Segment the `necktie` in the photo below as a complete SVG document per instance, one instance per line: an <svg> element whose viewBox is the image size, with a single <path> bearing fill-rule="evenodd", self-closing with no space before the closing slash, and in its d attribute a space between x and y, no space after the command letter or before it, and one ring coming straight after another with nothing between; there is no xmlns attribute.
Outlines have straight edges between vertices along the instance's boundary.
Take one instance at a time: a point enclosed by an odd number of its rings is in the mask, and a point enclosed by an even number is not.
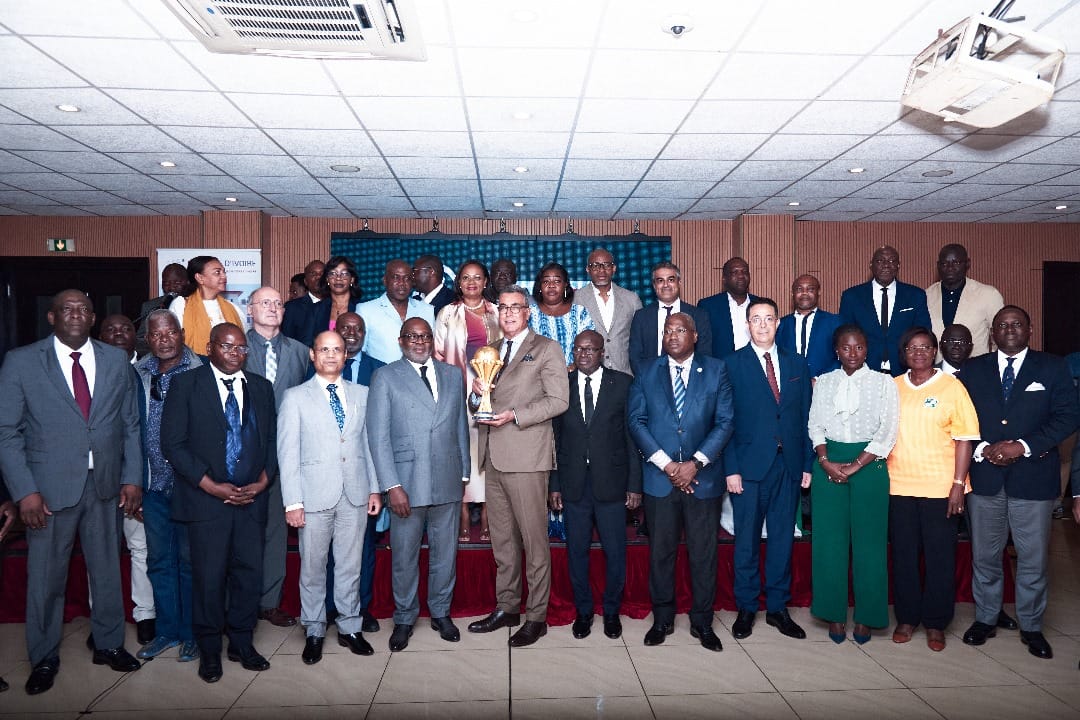
<svg viewBox="0 0 1080 720"><path fill-rule="evenodd" d="M343 430L345 419L344 411L339 397L336 392L337 388L336 384L331 383L327 385L331 408L340 431Z"/></svg>
<svg viewBox="0 0 1080 720"><path fill-rule="evenodd" d="M229 480L233 480L241 449L241 421L239 405L234 392L235 379L221 379L228 392L225 404L225 415L228 428L226 439L226 468Z"/></svg>
<svg viewBox="0 0 1080 720"><path fill-rule="evenodd" d="M881 290L881 301L880 322L883 333L887 334L889 326L889 310L888 289L884 287Z"/></svg>
<svg viewBox="0 0 1080 720"><path fill-rule="evenodd" d="M427 372L428 368L426 365L421 365L419 369L421 379L426 387L433 397L434 393L430 382L427 376Z"/></svg>
<svg viewBox="0 0 1080 720"><path fill-rule="evenodd" d="M775 372L775 369L769 352L765 352L764 356L766 364L766 371L767 379L775 401L779 404L780 400L780 392Z"/></svg>
<svg viewBox="0 0 1080 720"><path fill-rule="evenodd" d="M354 368L355 358L347 358L345 362L345 367L342 375L344 379L353 382L355 382Z"/></svg>
<svg viewBox="0 0 1080 720"><path fill-rule="evenodd" d="M501 376L501 374L505 371L510 360L511 348L514 340L507 339L505 342L505 348L501 366L495 376L492 382L496 383Z"/></svg>
<svg viewBox="0 0 1080 720"><path fill-rule="evenodd" d="M1002 388L1004 399L1007 401L1015 381L1015 373L1013 367L1015 358L1011 357L1007 359L1007 365L1002 374Z"/></svg>
<svg viewBox="0 0 1080 720"><path fill-rule="evenodd" d="M274 383L276 378L277 368L277 357L270 340L265 341L266 350L265 367L265 377L269 382Z"/></svg>
<svg viewBox="0 0 1080 720"><path fill-rule="evenodd" d="M72 352L70 355L73 361L72 376L73 394L76 402L82 412L84 419L89 420L91 401L91 397L87 377L84 370L80 364L81 352Z"/></svg>
<svg viewBox="0 0 1080 720"><path fill-rule="evenodd" d="M686 386L682 377L682 372L683 368L680 366L675 366L676 373L673 388L675 407L677 417L681 419L684 411L686 394Z"/></svg>
<svg viewBox="0 0 1080 720"><path fill-rule="evenodd" d="M666 321L666 318L670 317L672 310L672 306L668 305L670 306L664 306L664 309L666 313L665 319Z"/></svg>
<svg viewBox="0 0 1080 720"><path fill-rule="evenodd" d="M808 325L808 319L812 313L808 313L803 316L801 322L801 339L800 343L801 353L803 357L807 357L808 333L807 335Z"/></svg>
<svg viewBox="0 0 1080 720"><path fill-rule="evenodd" d="M591 422L594 410L594 397L591 385L591 377L585 377L584 398L584 420L587 425Z"/></svg>

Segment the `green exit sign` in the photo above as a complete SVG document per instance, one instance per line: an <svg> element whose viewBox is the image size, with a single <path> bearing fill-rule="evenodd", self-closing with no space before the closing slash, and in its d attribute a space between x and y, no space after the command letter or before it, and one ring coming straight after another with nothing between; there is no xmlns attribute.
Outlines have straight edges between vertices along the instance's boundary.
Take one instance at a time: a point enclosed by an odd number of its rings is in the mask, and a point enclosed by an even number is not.
<svg viewBox="0 0 1080 720"><path fill-rule="evenodd" d="M51 238L47 242L47 250L50 252L75 252L75 239Z"/></svg>

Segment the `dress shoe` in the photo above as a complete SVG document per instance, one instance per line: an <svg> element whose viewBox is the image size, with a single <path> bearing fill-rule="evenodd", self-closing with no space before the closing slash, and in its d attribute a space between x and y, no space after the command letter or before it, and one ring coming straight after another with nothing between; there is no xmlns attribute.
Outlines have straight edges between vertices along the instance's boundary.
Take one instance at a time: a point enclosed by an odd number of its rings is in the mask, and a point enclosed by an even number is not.
<svg viewBox="0 0 1080 720"><path fill-rule="evenodd" d="M93 664L98 665L107 665L115 671L122 672L130 672L138 670L141 666L138 660L122 647L104 650L95 650L92 659Z"/></svg>
<svg viewBox="0 0 1080 720"><path fill-rule="evenodd" d="M178 639L173 639L162 636L158 636L150 642L143 645L136 653L137 658L145 660L154 658L171 648L181 644Z"/></svg>
<svg viewBox="0 0 1080 720"><path fill-rule="evenodd" d="M96 650L96 645L93 636L92 631L87 637L86 642L86 648L92 651Z"/></svg>
<svg viewBox="0 0 1080 720"><path fill-rule="evenodd" d="M711 627L712 626L691 626L691 636L700 640L701 646L710 651L718 652L722 651L722 643Z"/></svg>
<svg viewBox="0 0 1080 720"><path fill-rule="evenodd" d="M458 642L460 639L460 633L457 627L456 627L449 616L438 618L431 618L430 623L432 629L437 631L442 639L449 642Z"/></svg>
<svg viewBox="0 0 1080 720"><path fill-rule="evenodd" d="M512 647L522 647L534 644L541 637L547 634L547 626L546 622L540 621L525 621L522 625L509 639L509 645Z"/></svg>
<svg viewBox="0 0 1080 720"><path fill-rule="evenodd" d="M469 624L468 631L474 633L486 633L494 631L504 627L513 627L520 624L520 614L516 613L508 613L496 608L496 610L486 617L482 619Z"/></svg>
<svg viewBox="0 0 1080 720"><path fill-rule="evenodd" d="M1022 643L1028 646L1029 653L1039 658L1046 659L1050 659L1054 656L1050 645L1041 631L1021 631L1020 634Z"/></svg>
<svg viewBox="0 0 1080 720"><path fill-rule="evenodd" d="M178 662L191 662L199 658L200 652L197 644L193 641L186 641L182 643L178 658Z"/></svg>
<svg viewBox="0 0 1080 720"><path fill-rule="evenodd" d="M9 687L9 686L7 682L1 677L0 678L0 692L8 691Z"/></svg>
<svg viewBox="0 0 1080 720"><path fill-rule="evenodd" d="M270 669L270 663L253 648L250 646L242 650L236 650L230 646L227 653L228 660L235 662L240 662L243 668L250 671L263 671Z"/></svg>
<svg viewBox="0 0 1080 720"><path fill-rule="evenodd" d="M842 644L846 639L846 628L844 623L828 623L828 638L837 644Z"/></svg>
<svg viewBox="0 0 1080 720"><path fill-rule="evenodd" d="M405 649L408 645L411 636L413 631L413 626L404 624L395 624L393 631L389 639L389 648L391 652L398 652Z"/></svg>
<svg viewBox="0 0 1080 720"><path fill-rule="evenodd" d="M53 686L54 679L59 670L60 662L59 657L52 657L39 662L34 668L26 682L25 688L28 695L35 695L45 692Z"/></svg>
<svg viewBox="0 0 1080 720"><path fill-rule="evenodd" d="M331 610L326 610L326 621L327 625L333 624L340 615L340 613L335 609Z"/></svg>
<svg viewBox="0 0 1080 720"><path fill-rule="evenodd" d="M622 626L619 614L613 614L609 615L605 614L603 617L603 630L606 637L613 639L621 638L622 630Z"/></svg>
<svg viewBox="0 0 1080 720"><path fill-rule="evenodd" d="M338 642L340 646L348 648L354 654L365 656L369 656L374 654L373 648L363 637L361 633L342 634L338 633Z"/></svg>
<svg viewBox="0 0 1080 720"><path fill-rule="evenodd" d="M975 621L964 634L962 639L965 644L978 646L984 644L988 638L995 637L996 633L995 626L977 621Z"/></svg>
<svg viewBox="0 0 1080 720"><path fill-rule="evenodd" d="M673 624L670 623L666 624L654 624L646 634L644 640L645 646L656 646L664 643L667 636L673 634Z"/></svg>
<svg viewBox="0 0 1080 720"><path fill-rule="evenodd" d="M752 630L755 620L755 613L747 610L739 610L735 621L732 627L732 634L735 639L739 640L744 639L752 634Z"/></svg>
<svg viewBox="0 0 1080 720"><path fill-rule="evenodd" d="M856 623L853 629L853 639L860 645L865 644L871 640L871 631L869 627L864 624Z"/></svg>
<svg viewBox="0 0 1080 720"><path fill-rule="evenodd" d="M946 646L946 641L944 632L942 630L926 628L926 640L928 648L935 652L940 652L944 650Z"/></svg>
<svg viewBox="0 0 1080 720"><path fill-rule="evenodd" d="M892 636L893 643L902 644L910 641L915 628L915 626L910 624L903 623L897 625Z"/></svg>
<svg viewBox="0 0 1080 720"><path fill-rule="evenodd" d="M198 674L201 679L208 683L214 683L221 679L222 675L222 667L220 653L202 653L198 670Z"/></svg>
<svg viewBox="0 0 1080 720"><path fill-rule="evenodd" d="M146 645L155 639L156 635L156 623L154 618L136 621L137 641L140 645Z"/></svg>
<svg viewBox="0 0 1080 720"><path fill-rule="evenodd" d="M1009 630L1017 630L1019 627L1017 621L1002 610L999 613L996 624L998 628Z"/></svg>
<svg viewBox="0 0 1080 720"><path fill-rule="evenodd" d="M305 647L302 653L302 661L308 665L313 665L319 662L322 658L324 637L318 636L308 636L305 641Z"/></svg>
<svg viewBox="0 0 1080 720"><path fill-rule="evenodd" d="M361 614L361 618L362 622L361 631L365 633L376 633L380 631L380 625L377 619L367 611L363 611Z"/></svg>
<svg viewBox="0 0 1080 720"><path fill-rule="evenodd" d="M789 613L786 608L779 611L766 613L766 623L771 626L775 627L784 635L796 639L806 639L806 632L791 618Z"/></svg>
<svg viewBox="0 0 1080 720"><path fill-rule="evenodd" d="M582 639L590 635L593 622L593 615L578 615L573 623L572 630L573 637L577 639Z"/></svg>
<svg viewBox="0 0 1080 720"><path fill-rule="evenodd" d="M274 608L270 609L264 609L260 611L259 618L265 620L278 627L291 627L296 625L296 619L279 608Z"/></svg>

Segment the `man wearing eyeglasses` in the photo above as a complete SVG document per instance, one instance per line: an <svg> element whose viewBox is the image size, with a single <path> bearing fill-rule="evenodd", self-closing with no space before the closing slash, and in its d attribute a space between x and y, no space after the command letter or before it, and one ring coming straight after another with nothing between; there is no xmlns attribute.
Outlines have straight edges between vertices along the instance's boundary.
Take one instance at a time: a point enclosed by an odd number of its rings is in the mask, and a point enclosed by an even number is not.
<svg viewBox="0 0 1080 720"><path fill-rule="evenodd" d="M273 385L276 406L279 410L286 391L304 381L309 365L308 346L285 335L281 330L284 314L284 306L277 290L265 285L252 293L248 305L253 327L246 333L249 351L245 368L247 372L262 375ZM276 509L281 505L281 484L273 478L269 488L269 507L264 550L263 591L260 603L260 618L280 627L295 626L295 618L279 608L286 571L287 529L284 514Z"/></svg>
<svg viewBox="0 0 1080 720"><path fill-rule="evenodd" d="M942 332L940 338L940 353L943 360L936 366L946 373L958 376L962 367L972 355L973 345L971 332L966 326L959 324L950 324Z"/></svg>
<svg viewBox="0 0 1080 720"><path fill-rule="evenodd" d="M193 630L200 654L199 676L207 683L217 682L222 676L221 653L223 631L229 635L228 658L255 672L268 669L270 664L251 644L262 592L263 542L268 509L267 488L277 474L276 415L273 387L264 377L242 371L249 349L243 329L233 323L223 323L212 328L206 351L210 363L174 377L165 402L161 427L161 450L176 473L171 517L187 524L192 566Z"/></svg>
<svg viewBox="0 0 1080 720"><path fill-rule="evenodd" d="M587 309L594 322L596 330L604 340L603 367L633 375L629 357L630 330L634 314L643 307L637 294L614 283L612 279L617 270L617 265L611 253L603 248L597 248L588 255L586 270L592 280L575 294L576 301Z"/></svg>
<svg viewBox="0 0 1080 720"><path fill-rule="evenodd" d="M569 397L565 359L560 345L529 330L528 291L513 284L499 294L498 319L504 337L493 345L503 363L490 388L479 376L473 381L469 403L475 412L483 393L490 389L494 418L478 421L478 458L485 472L490 534L497 568L496 584L497 608L487 617L468 625L469 632L484 633L519 625L522 594L522 573L526 575L529 591L525 622L508 640L512 648L533 644L547 632L546 620L550 588L550 553L547 522L548 474L554 466L554 440L551 420L567 410Z"/></svg>

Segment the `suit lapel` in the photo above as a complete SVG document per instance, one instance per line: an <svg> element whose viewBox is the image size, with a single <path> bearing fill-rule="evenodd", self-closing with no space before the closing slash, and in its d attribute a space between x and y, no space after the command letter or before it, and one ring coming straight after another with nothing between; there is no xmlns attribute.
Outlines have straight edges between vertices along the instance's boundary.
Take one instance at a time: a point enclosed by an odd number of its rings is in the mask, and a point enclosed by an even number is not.
<svg viewBox="0 0 1080 720"><path fill-rule="evenodd" d="M215 420L222 430L227 430L227 422L224 413L224 409L216 386L217 381L209 363L207 363L198 369L203 370L203 374L200 380L204 386L203 393L212 406L211 413Z"/></svg>
<svg viewBox="0 0 1080 720"><path fill-rule="evenodd" d="M1008 400L1003 402L1007 406L1012 406L1018 399L1021 393L1025 392L1025 388L1040 375L1037 358L1029 348L1029 349L1024 361L1015 377L1014 384L1009 396ZM1004 399L1000 392L1001 385L999 375L999 394Z"/></svg>
<svg viewBox="0 0 1080 720"><path fill-rule="evenodd" d="M45 373L51 379L51 384L69 407L82 418L82 412L75 400L57 358L53 345L52 336L42 343L42 359Z"/></svg>

